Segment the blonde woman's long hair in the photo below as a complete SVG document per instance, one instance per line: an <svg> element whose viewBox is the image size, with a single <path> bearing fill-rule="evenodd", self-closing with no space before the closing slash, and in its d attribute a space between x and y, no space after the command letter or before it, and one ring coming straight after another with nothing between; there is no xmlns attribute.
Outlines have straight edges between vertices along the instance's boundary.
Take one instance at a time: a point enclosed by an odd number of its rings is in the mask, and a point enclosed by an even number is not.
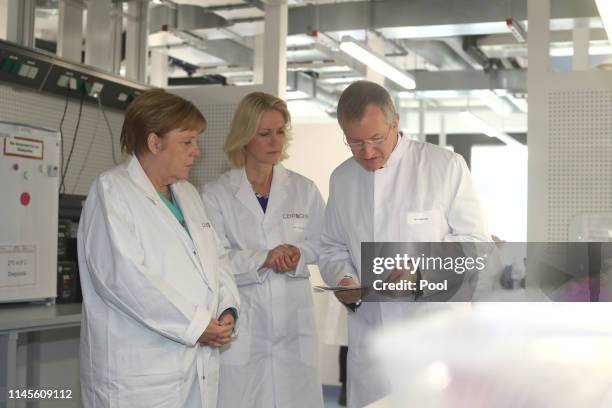
<svg viewBox="0 0 612 408"><path fill-rule="evenodd" d="M281 99L269 94L261 92L254 92L245 96L241 101L234 115L228 135L224 146L224 150L233 168L240 168L245 165L246 157L246 152L245 147L251 140L254 136L258 128L262 116L265 112L272 111L277 111L282 114L285 122L285 141L282 154L280 158L281 161L288 157L286 152L290 138L291 119L286 102Z"/></svg>

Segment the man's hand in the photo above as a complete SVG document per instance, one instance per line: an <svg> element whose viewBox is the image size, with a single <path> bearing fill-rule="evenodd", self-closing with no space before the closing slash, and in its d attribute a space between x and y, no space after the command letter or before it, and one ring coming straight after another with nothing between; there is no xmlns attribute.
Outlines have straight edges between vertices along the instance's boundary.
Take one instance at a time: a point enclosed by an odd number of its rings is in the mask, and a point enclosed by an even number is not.
<svg viewBox="0 0 612 408"><path fill-rule="evenodd" d="M207 327L203 333L200 337L198 341L200 344L215 348L223 346L231 341L231 336L233 328L233 322L231 325L227 324L222 324L219 320L215 319L211 319L211 320ZM234 317L230 316L232 323ZM228 315L226 315L221 318L223 319Z"/></svg>
<svg viewBox="0 0 612 408"><path fill-rule="evenodd" d="M337 298L341 303L346 304L351 304L355 303L361 299L362 295L362 289L353 289L351 290L347 290L335 291L334 293ZM338 286L356 286L358 285L353 278L343 278L338 284Z"/></svg>

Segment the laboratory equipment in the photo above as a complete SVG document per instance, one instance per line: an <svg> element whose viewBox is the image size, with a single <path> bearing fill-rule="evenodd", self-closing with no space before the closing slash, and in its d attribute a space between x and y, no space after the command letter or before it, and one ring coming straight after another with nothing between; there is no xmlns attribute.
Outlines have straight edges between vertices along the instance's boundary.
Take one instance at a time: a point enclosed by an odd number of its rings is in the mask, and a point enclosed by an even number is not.
<svg viewBox="0 0 612 408"><path fill-rule="evenodd" d="M0 302L41 301L53 301L56 296L58 213L58 206L60 135L57 131L9 122L0 122L0 146L1 150L0 171L0 185L2 189L0 196Z"/></svg>

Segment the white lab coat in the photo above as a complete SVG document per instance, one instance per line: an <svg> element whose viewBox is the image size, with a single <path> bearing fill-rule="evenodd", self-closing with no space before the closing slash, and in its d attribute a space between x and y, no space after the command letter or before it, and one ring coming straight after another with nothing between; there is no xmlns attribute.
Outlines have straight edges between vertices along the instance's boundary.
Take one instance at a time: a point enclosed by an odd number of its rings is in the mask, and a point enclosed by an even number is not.
<svg viewBox="0 0 612 408"><path fill-rule="evenodd" d="M326 294L328 303L326 312L322 339L324 344L335 346L348 346L348 339L347 308L341 303L340 303L332 292Z"/></svg>
<svg viewBox="0 0 612 408"><path fill-rule="evenodd" d="M104 173L93 182L82 213L78 236L78 251L83 300L80 352L80 369L83 407L125 407L212 408L216 407L219 350L199 345L197 341L211 320L230 307L238 309L238 291L231 277L230 264L217 241L197 190L185 180L170 186L184 214L191 238L161 199L136 158L132 155L127 162Z"/></svg>
<svg viewBox="0 0 612 408"><path fill-rule="evenodd" d="M333 172L330 181L330 192L322 237L322 251L319 262L322 278L330 285L336 285L344 276L351 276L359 283L361 267L361 242L424 242L472 240L477 241L489 241L486 224L480 204L464 160L457 154L430 144L412 141L405 137L400 137L385 166L375 172L367 172L352 158L348 159ZM390 392L388 382L374 371L375 363L369 356L369 337L378 327L445 305L428 303L405 303L401 302L373 303L364 302L355 312L349 312L348 387L348 402L350 407L361 407L381 398ZM407 345L407 347L426 347L426 345Z"/></svg>
<svg viewBox="0 0 612 408"><path fill-rule="evenodd" d="M265 215L248 181L244 168L231 170L203 188L203 200L216 230L228 249L241 299L241 321L239 337L221 355L219 407L235 408L256 407L298 407L311 408L322 407L322 391L318 362L318 343L315 324L312 292L307 264L317 263L320 246L320 235L324 212L324 203L318 190L312 181L279 165L274 166L269 201ZM261 268L270 249L285 243L294 245L300 249L301 257L296 270L277 274L269 268Z"/></svg>

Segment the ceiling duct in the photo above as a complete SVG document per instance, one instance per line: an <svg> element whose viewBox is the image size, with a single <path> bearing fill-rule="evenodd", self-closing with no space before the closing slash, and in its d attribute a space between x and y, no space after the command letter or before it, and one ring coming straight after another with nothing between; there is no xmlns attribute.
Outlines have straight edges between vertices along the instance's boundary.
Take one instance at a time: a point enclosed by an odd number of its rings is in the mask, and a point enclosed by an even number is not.
<svg viewBox="0 0 612 408"><path fill-rule="evenodd" d="M402 45L420 56L441 70L454 70L471 69L471 66L465 60L455 53L453 49L449 45L442 41L438 40L412 40L406 39L404 40L400 40Z"/></svg>
<svg viewBox="0 0 612 408"><path fill-rule="evenodd" d="M199 6L179 5L177 8L177 26L176 28L182 31L187 31L205 29L225 27L231 24L222 17Z"/></svg>
<svg viewBox="0 0 612 408"><path fill-rule="evenodd" d="M249 8L257 8L263 10L264 5L262 1L258 0L244 0L243 3L220 4L211 6L210 3L215 3L208 0L172 0L172 2L178 5L188 5L204 7L212 11L223 10L231 10ZM222 1L217 3L223 3Z"/></svg>
<svg viewBox="0 0 612 408"><path fill-rule="evenodd" d="M206 29L216 29L229 26L231 23L222 17L202 7L190 5L179 5L173 8L164 6L151 7L149 16L150 32L153 33L160 31L168 31L172 29L176 29L182 31L188 31Z"/></svg>
<svg viewBox="0 0 612 408"><path fill-rule="evenodd" d="M162 5L158 5L160 6L151 7L149 11L149 27L150 33L155 33L161 31L167 31L176 28L177 24L176 18L177 14L176 8L173 8Z"/></svg>
<svg viewBox="0 0 612 408"><path fill-rule="evenodd" d="M318 85L316 75L311 73L292 71L287 73L287 88L288 92L298 92L302 94L307 98L309 98L322 104L326 111L336 106L339 97L333 93L327 91Z"/></svg>
<svg viewBox="0 0 612 408"><path fill-rule="evenodd" d="M289 91L294 92L299 92L305 94L307 97L312 98L316 97L316 80L311 74L303 72L287 72L287 87Z"/></svg>
<svg viewBox="0 0 612 408"><path fill-rule="evenodd" d="M180 77L168 78L168 86L184 86L207 85L227 85L227 80L225 76L219 75L208 75L210 76L192 77Z"/></svg>
<svg viewBox="0 0 612 408"><path fill-rule="evenodd" d="M477 42L478 37L474 36L468 36L463 38L462 47L466 54L479 64L486 72L496 67L493 63L482 50L478 47Z"/></svg>

